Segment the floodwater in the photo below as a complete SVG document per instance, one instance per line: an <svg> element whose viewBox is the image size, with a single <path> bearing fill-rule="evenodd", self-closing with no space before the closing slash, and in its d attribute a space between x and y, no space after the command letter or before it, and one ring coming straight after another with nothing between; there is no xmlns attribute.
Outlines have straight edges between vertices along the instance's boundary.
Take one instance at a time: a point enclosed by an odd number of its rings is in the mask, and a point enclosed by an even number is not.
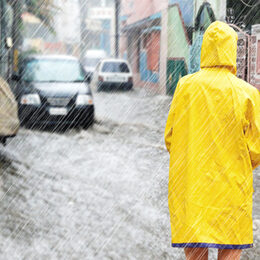
<svg viewBox="0 0 260 260"><path fill-rule="evenodd" d="M154 96L142 89L129 92L107 93L95 93L96 117L97 123L89 130L72 129L62 132L36 129L32 130L22 128L17 137L12 140L6 148L0 148L0 260L33 259L78 259L185 259L182 250L171 248L168 206L168 155L164 146L163 133L171 98L166 96ZM260 198L259 194L260 184L260 168L254 174L254 249L245 250L242 259L255 260L260 258ZM209 253L215 256L217 251L213 250Z"/></svg>

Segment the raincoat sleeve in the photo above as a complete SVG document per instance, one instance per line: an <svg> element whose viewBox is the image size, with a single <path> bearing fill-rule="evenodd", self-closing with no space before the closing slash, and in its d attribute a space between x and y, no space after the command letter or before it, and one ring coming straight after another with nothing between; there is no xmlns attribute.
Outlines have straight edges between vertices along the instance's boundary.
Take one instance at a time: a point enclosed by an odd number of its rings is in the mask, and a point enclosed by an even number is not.
<svg viewBox="0 0 260 260"><path fill-rule="evenodd" d="M176 103L177 101L178 92L180 85L180 81L177 85L175 93L173 98L172 101L169 112L166 124L164 137L165 139L165 144L168 151L170 154L171 142L172 136L173 124L175 112Z"/></svg>
<svg viewBox="0 0 260 260"><path fill-rule="evenodd" d="M251 98L246 100L245 111L245 116L246 122L244 130L248 148L250 155L252 166L253 170L254 169L260 165L260 93L257 89L253 94Z"/></svg>

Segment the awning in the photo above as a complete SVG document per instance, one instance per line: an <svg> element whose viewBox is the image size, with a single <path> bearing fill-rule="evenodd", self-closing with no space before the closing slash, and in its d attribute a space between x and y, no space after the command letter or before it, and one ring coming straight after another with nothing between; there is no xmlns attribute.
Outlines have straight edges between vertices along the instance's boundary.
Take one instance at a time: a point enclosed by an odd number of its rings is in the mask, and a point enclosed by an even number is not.
<svg viewBox="0 0 260 260"><path fill-rule="evenodd" d="M142 27L146 27L148 26L144 26L148 23L148 24L155 20L160 19L161 19L161 12L157 12L159 13L156 13L148 17L138 21L132 24L127 25L122 28L122 30L123 32L138 28L142 29Z"/></svg>
<svg viewBox="0 0 260 260"><path fill-rule="evenodd" d="M142 33L149 33L153 31L161 31L161 26L151 26L153 27L146 28L142 30Z"/></svg>

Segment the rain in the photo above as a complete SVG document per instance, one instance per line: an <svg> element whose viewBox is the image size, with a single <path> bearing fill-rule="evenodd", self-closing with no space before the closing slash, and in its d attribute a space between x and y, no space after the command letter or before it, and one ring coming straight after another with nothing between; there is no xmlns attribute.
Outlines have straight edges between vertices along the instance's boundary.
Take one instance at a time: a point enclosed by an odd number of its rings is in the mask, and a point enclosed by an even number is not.
<svg viewBox="0 0 260 260"><path fill-rule="evenodd" d="M0 104L0 260L69 259L169 259L180 260L185 259L183 248L171 248L171 234L168 201L169 158L164 139L165 124L178 81L186 75L200 71L200 53L204 31L216 20L227 22L238 34L237 65L237 76L260 90L260 0L254 0L100 0L0 0ZM243 251L241 260L260 260L260 167L253 171L253 223L254 247ZM209 259L217 259L217 249L209 249Z"/></svg>

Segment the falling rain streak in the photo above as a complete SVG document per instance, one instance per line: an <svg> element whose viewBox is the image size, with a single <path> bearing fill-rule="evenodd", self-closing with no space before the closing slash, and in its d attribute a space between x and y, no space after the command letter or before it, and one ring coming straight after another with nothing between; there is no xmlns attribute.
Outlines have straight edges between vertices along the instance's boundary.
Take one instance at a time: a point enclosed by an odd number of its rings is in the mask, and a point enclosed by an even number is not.
<svg viewBox="0 0 260 260"><path fill-rule="evenodd" d="M238 32L237 75L260 90L260 2L256 0L209 0L120 0L0 0L0 77L0 139L1 143L0 152L0 260L29 259L185 259L183 251L171 248L171 240L168 201L168 169L169 159L164 142L164 129L172 98L179 79L200 69L200 53L203 35L208 26L216 20L227 21ZM243 252L241 260L260 260L260 168L254 171L253 217L254 247ZM210 259L216 258L216 250L210 250Z"/></svg>

